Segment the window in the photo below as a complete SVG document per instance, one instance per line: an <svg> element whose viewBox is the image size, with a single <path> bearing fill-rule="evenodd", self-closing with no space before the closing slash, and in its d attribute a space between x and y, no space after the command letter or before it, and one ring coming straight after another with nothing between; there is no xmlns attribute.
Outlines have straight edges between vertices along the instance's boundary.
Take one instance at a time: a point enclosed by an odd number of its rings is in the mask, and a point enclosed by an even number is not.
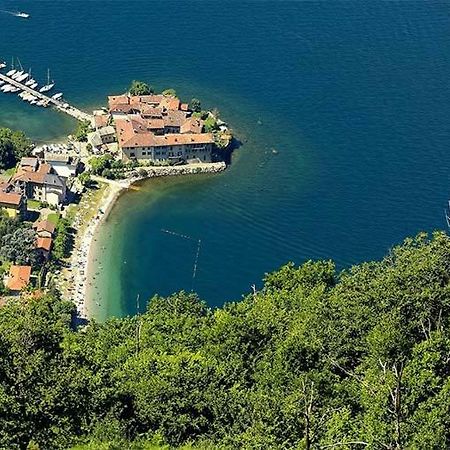
<svg viewBox="0 0 450 450"><path fill-rule="evenodd" d="M133 152L131 152L130 155L130 157L135 157L135 153Z"/></svg>
<svg viewBox="0 0 450 450"><path fill-rule="evenodd" d="M144 150L142 153L143 156L146 156L147 154Z"/></svg>

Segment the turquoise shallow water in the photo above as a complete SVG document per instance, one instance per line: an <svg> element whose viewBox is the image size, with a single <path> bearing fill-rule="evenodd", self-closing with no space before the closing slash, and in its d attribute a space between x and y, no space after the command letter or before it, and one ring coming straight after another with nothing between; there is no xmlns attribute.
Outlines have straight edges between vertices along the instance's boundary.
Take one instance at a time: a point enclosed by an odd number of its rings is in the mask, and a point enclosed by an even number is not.
<svg viewBox="0 0 450 450"><path fill-rule="evenodd" d="M450 51L449 4L432 2L291 2L269 1L238 2L174 1L137 2L8 2L0 0L0 9L25 9L33 15L28 22L0 13L0 58L10 59L12 53L43 76L48 66L71 102L86 108L104 103L107 93L122 92L132 78L145 79L160 89L174 86L183 98L200 97L208 108L216 106L244 144L235 154L232 168L221 176L151 182L120 199L102 232L103 262L96 280L99 317L134 313L137 293L145 298L157 292L165 295L179 289L190 290L198 237L202 241L194 287L212 306L237 298L270 271L289 260L299 263L310 258L333 258L340 269L367 259L380 258L392 245L421 230L429 231L445 227L443 211L449 195L449 95ZM13 98L0 95L0 125L19 125L37 139L52 138L69 132L74 122L50 111L37 111ZM161 232L162 228L194 237L191 241Z"/></svg>

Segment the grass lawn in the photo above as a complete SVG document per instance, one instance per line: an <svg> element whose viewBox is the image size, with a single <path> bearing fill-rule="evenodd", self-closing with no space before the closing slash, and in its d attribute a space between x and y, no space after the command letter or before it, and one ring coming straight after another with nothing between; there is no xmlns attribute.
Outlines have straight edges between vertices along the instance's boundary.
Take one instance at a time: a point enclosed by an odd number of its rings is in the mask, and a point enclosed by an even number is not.
<svg viewBox="0 0 450 450"><path fill-rule="evenodd" d="M47 216L47 220L52 223L56 225L57 225L60 216L59 213L51 213Z"/></svg>
<svg viewBox="0 0 450 450"><path fill-rule="evenodd" d="M40 209L41 207L41 203L39 201L35 200L27 200L27 207L30 209Z"/></svg>
<svg viewBox="0 0 450 450"><path fill-rule="evenodd" d="M9 178L15 173L16 168L14 167L9 169L8 169L4 171L0 172L0 179L5 180L5 181L10 179Z"/></svg>

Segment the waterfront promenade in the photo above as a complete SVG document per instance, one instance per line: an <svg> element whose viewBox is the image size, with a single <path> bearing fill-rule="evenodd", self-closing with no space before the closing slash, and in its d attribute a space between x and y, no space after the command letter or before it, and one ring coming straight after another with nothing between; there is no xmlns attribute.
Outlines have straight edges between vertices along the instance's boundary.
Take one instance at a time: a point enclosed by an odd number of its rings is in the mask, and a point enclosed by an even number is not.
<svg viewBox="0 0 450 450"><path fill-rule="evenodd" d="M0 73L0 80L2 80L9 84L14 86L40 99L46 101L53 106L58 110L69 115L74 118L81 121L87 121L93 124L93 116L87 113L80 110L64 101L57 100L52 98L13 79L5 75Z"/></svg>

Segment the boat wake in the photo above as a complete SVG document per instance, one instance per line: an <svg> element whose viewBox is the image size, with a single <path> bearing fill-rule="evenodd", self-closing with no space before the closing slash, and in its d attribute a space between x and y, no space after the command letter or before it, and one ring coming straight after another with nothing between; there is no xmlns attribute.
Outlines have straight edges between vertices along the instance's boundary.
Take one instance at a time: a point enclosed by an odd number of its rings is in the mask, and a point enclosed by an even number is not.
<svg viewBox="0 0 450 450"><path fill-rule="evenodd" d="M1 13L3 13L11 15L22 18L29 18L30 16L29 14L24 12L18 11L14 11L0 10Z"/></svg>

